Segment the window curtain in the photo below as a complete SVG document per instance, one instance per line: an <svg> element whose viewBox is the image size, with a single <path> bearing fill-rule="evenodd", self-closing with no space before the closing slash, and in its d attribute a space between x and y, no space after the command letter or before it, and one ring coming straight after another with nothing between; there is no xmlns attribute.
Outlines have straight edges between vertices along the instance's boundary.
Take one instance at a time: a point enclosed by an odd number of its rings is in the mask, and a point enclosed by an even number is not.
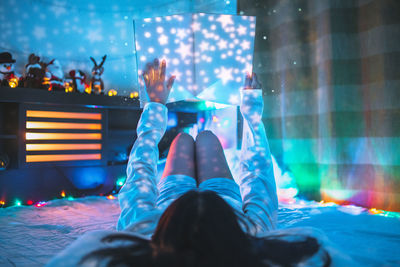
<svg viewBox="0 0 400 267"><path fill-rule="evenodd" d="M271 150L281 164L293 173L302 194L316 200L334 201L338 203L351 203L373 208L400 211L400 23L400 0L334 0L330 1L310 0L239 0L238 13L257 16L254 70L259 75L264 87L265 110L263 116L270 142Z"/></svg>

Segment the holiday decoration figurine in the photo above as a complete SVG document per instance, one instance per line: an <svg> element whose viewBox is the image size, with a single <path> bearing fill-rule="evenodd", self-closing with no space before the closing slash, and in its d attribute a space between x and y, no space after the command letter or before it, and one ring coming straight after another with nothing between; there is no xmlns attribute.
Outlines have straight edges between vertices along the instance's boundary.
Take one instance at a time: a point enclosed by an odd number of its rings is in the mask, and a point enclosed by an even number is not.
<svg viewBox="0 0 400 267"><path fill-rule="evenodd" d="M104 70L103 65L106 59L106 55L104 55L100 64L98 66L97 63L93 57L91 57L89 58L93 61L94 65L92 69L92 78L90 84L91 91L96 94L104 94L104 84L102 78L101 80L101 76Z"/></svg>
<svg viewBox="0 0 400 267"><path fill-rule="evenodd" d="M60 64L58 60L54 59L48 63L44 65L46 70L44 79L44 83L47 84L49 92L50 91L65 91L64 82L64 75Z"/></svg>
<svg viewBox="0 0 400 267"><path fill-rule="evenodd" d="M86 75L83 71L79 70L71 70L69 73L70 78L72 82L71 83L70 85L72 86L74 92L77 92L84 93L88 91L89 86L86 82ZM90 92L91 91L87 92L90 93Z"/></svg>
<svg viewBox="0 0 400 267"><path fill-rule="evenodd" d="M39 89L47 88L43 84L45 73L46 67L44 63L40 62L40 57L32 53L32 54L29 55L28 60L28 64L26 64L25 69L25 75L23 79L23 81L24 87L29 88L41 88Z"/></svg>
<svg viewBox="0 0 400 267"><path fill-rule="evenodd" d="M15 72L14 71L14 67L15 59L13 59L11 54L7 52L2 52L4 53L0 53L0 80L1 86L8 86L14 88L18 86L19 82L19 78Z"/></svg>

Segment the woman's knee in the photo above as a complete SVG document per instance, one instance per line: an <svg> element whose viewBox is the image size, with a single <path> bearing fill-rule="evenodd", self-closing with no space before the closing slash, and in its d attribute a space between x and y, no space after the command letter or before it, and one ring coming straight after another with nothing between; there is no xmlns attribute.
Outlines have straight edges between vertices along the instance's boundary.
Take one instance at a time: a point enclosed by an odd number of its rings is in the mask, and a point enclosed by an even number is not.
<svg viewBox="0 0 400 267"><path fill-rule="evenodd" d="M174 139L170 147L169 153L168 153L166 165L162 176L163 178L169 175L176 174L182 174L190 176L195 178L195 166L194 159L195 157L194 141L193 137L185 133L179 133Z"/></svg>
<svg viewBox="0 0 400 267"><path fill-rule="evenodd" d="M197 135L196 142L196 164L197 176L198 184L208 179L215 178L221 178L223 177L232 179L232 175L227 164L225 156L223 150L222 146L217 136L210 131L203 131Z"/></svg>
<svg viewBox="0 0 400 267"><path fill-rule="evenodd" d="M177 145L187 147L193 147L195 142L192 136L186 133L179 133L174 139L172 143L172 145Z"/></svg>
<svg viewBox="0 0 400 267"><path fill-rule="evenodd" d="M204 144L220 143L218 138L213 132L209 130L206 130L199 133L196 138L196 143L197 145Z"/></svg>

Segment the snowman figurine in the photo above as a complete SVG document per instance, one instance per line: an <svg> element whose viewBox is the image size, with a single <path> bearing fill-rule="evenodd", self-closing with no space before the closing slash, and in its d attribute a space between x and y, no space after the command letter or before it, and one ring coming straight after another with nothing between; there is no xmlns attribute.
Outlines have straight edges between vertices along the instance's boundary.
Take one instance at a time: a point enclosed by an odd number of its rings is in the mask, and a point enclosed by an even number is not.
<svg viewBox="0 0 400 267"><path fill-rule="evenodd" d="M8 86L14 88L18 86L19 78L15 72L14 71L14 67L15 59L13 59L11 54L7 52L3 52L1 53L0 54L0 82L1 86Z"/></svg>

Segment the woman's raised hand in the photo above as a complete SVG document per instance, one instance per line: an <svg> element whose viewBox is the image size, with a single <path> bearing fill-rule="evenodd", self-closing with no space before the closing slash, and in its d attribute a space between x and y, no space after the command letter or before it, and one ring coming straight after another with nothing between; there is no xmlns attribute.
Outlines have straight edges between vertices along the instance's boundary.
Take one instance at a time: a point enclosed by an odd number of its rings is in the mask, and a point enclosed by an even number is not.
<svg viewBox="0 0 400 267"><path fill-rule="evenodd" d="M244 89L247 90L258 89L262 89L261 83L258 80L257 75L253 72L252 74L248 73L246 75Z"/></svg>
<svg viewBox="0 0 400 267"><path fill-rule="evenodd" d="M245 80L244 88L242 97L241 102L240 109L243 116L248 120L253 122L257 122L261 121L261 117L263 112L263 105L262 90L261 92L262 86L260 82L259 82L256 74L254 73L251 74L247 73Z"/></svg>
<svg viewBox="0 0 400 267"><path fill-rule="evenodd" d="M143 73L143 76L146 87L147 92L151 102L157 102L163 104L165 104L173 84L176 77L172 75L165 83L166 61L162 59L161 66L158 59L156 58L153 63L148 63Z"/></svg>

